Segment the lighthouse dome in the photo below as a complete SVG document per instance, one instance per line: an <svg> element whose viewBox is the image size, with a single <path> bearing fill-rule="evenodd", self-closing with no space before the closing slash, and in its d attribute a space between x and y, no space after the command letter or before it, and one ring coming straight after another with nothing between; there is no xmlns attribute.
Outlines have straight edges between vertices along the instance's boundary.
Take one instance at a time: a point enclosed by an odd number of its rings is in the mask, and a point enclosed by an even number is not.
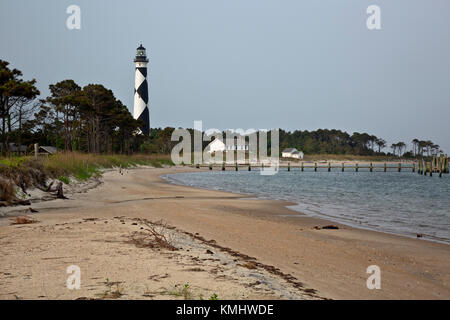
<svg viewBox="0 0 450 320"><path fill-rule="evenodd" d="M148 62L148 60L146 54L146 49L140 43L140 45L137 49L136 55L135 62Z"/></svg>

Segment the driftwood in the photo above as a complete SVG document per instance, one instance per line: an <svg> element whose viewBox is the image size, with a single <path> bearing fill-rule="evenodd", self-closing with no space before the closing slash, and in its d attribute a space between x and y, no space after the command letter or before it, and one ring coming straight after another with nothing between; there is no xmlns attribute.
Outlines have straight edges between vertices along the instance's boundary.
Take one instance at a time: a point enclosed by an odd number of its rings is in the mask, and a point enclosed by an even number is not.
<svg viewBox="0 0 450 320"><path fill-rule="evenodd" d="M53 187L54 181L52 181L48 187L47 190L47 192L56 192L56 197L59 199L68 199L68 198L64 196L63 191L63 184L62 182L58 182L55 187L54 185Z"/></svg>

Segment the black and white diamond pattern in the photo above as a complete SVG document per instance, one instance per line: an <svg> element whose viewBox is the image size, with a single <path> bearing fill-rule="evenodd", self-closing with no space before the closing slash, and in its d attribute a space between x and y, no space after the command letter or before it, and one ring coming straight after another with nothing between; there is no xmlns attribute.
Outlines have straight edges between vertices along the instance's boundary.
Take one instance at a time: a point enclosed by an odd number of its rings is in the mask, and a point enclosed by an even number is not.
<svg viewBox="0 0 450 320"><path fill-rule="evenodd" d="M147 75L147 67L138 66L136 67L135 84L134 107L134 118L143 121L145 125L140 129L144 135L148 135L150 131L150 127L148 103L148 84L146 79ZM141 65L143 63L138 63Z"/></svg>

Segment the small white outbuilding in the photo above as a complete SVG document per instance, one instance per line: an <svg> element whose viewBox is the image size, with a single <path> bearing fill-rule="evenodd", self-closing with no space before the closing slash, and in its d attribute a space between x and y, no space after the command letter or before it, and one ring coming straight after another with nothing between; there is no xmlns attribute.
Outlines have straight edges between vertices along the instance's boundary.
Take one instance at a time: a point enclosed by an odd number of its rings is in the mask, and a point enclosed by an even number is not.
<svg viewBox="0 0 450 320"><path fill-rule="evenodd" d="M215 139L206 147L206 151L209 153L219 152L223 152L226 150L226 146L224 142L219 139Z"/></svg>
<svg viewBox="0 0 450 320"><path fill-rule="evenodd" d="M225 143L219 139L214 140L206 147L206 151L210 153L218 152L231 151L247 151L249 150L249 146L247 142L245 141L244 137L239 137L241 138L226 139Z"/></svg>
<svg viewBox="0 0 450 320"><path fill-rule="evenodd" d="M301 151L299 151L295 148L287 148L282 151L282 157L285 158L303 159L304 155L305 154Z"/></svg>

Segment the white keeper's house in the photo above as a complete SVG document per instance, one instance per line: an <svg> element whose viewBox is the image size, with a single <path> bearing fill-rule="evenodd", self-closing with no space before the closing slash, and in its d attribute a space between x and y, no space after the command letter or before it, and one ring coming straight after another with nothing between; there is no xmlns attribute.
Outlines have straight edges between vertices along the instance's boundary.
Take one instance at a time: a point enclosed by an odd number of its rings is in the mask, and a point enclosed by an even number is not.
<svg viewBox="0 0 450 320"><path fill-rule="evenodd" d="M239 137L241 138L226 139L225 142L221 141L220 139L216 139L211 142L206 148L206 151L210 153L218 152L231 151L248 151L249 147L248 142L246 142L244 137Z"/></svg>
<svg viewBox="0 0 450 320"><path fill-rule="evenodd" d="M221 152L225 151L226 150L225 143L219 139L216 139L207 145L206 150L208 153Z"/></svg>
<svg viewBox="0 0 450 320"><path fill-rule="evenodd" d="M303 159L304 155L305 154L301 151L299 151L295 148L287 148L282 151L282 158L290 158L299 159Z"/></svg>

